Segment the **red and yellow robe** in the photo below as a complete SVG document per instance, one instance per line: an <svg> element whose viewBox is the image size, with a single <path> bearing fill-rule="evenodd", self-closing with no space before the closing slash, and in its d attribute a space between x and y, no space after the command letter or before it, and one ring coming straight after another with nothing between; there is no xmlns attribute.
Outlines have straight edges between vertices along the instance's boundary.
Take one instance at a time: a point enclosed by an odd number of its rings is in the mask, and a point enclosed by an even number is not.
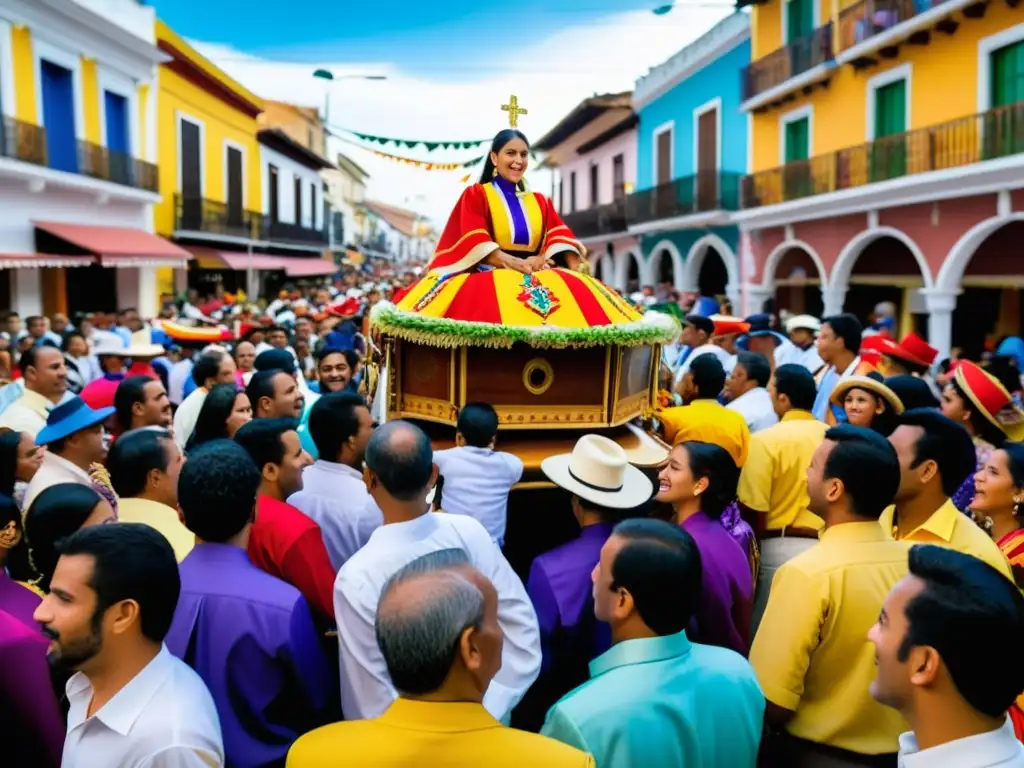
<svg viewBox="0 0 1024 768"><path fill-rule="evenodd" d="M539 254L548 259L564 253L575 253L583 260L587 251L562 220L549 199L538 193L518 190L504 178L498 177L494 181L483 184L475 184L465 190L453 211L441 236L429 267L435 273L446 275L465 271L476 266L487 256L499 248L510 255L525 258Z"/></svg>

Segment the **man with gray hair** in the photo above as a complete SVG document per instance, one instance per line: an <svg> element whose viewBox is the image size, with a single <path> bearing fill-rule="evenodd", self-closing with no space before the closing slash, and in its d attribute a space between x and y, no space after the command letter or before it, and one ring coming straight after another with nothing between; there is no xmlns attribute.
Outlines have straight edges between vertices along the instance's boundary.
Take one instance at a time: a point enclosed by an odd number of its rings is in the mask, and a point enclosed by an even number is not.
<svg viewBox="0 0 1024 768"><path fill-rule="evenodd" d="M347 720L381 716L397 695L374 630L379 598L391 577L420 556L447 549L463 550L470 564L492 582L499 598L496 618L504 635L501 662L483 696L483 704L494 717L504 721L540 672L541 652L537 617L522 583L482 525L471 517L431 512L426 497L438 477L430 441L419 427L404 421L393 421L377 429L366 447L367 488L383 515L383 525L375 530L364 547L352 556L340 569L334 585L334 606L338 632L342 706Z"/></svg>
<svg viewBox="0 0 1024 768"><path fill-rule="evenodd" d="M336 762L339 754L354 765L418 765L473 766L486 764L500 768L539 765L554 768L594 768L592 756L544 736L503 727L482 705L483 697L502 664L503 634L499 619L499 594L490 581L472 565L470 555L463 549L450 548L432 551L409 562L385 582L376 611L375 632L380 652L398 696L378 718L338 723L312 731L297 740L288 753L287 768L314 768Z"/></svg>

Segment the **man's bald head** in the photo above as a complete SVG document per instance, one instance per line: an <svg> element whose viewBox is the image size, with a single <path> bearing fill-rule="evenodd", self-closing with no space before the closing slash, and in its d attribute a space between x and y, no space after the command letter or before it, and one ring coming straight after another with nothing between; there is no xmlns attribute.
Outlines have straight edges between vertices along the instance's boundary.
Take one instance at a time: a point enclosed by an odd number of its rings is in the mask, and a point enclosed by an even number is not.
<svg viewBox="0 0 1024 768"><path fill-rule="evenodd" d="M391 421L376 429L366 448L365 459L366 466L389 495L400 501L413 501L425 498L433 479L433 455L430 440L420 428L406 421Z"/></svg>

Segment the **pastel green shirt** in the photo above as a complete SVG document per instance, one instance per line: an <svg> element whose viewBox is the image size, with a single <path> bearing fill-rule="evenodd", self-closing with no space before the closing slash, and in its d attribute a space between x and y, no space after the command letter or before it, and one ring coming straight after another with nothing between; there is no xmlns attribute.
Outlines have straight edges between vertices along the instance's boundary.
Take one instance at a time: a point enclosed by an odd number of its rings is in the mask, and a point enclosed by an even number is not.
<svg viewBox="0 0 1024 768"><path fill-rule="evenodd" d="M724 766L731 768L754 768L762 732L765 701L750 663L732 650L691 643L684 632L669 636L620 642L590 663L591 679L562 698L549 712L541 733L594 755L598 768Z"/></svg>

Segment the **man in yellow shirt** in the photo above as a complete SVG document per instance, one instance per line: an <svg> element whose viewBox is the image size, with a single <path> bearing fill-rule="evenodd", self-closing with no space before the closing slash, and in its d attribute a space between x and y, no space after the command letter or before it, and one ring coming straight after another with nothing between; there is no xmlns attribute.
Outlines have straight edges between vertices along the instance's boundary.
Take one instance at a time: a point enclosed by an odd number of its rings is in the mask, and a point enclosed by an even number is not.
<svg viewBox="0 0 1024 768"><path fill-rule="evenodd" d="M760 542L761 564L756 585L752 626L755 632L766 607L772 580L778 568L795 556L817 544L819 533L824 524L821 518L808 510L807 471L815 452L823 441L828 427L810 413L817 393L813 377L803 365L788 364L777 367L769 383L768 391L780 423L751 435L748 457L742 469L738 489L739 502L748 510L744 518L750 521Z"/></svg>
<svg viewBox="0 0 1024 768"><path fill-rule="evenodd" d="M750 432L743 415L720 404L717 399L722 391L726 376L723 364L714 355L703 354L693 360L680 382L679 393L686 405L663 409L657 412L657 416L662 425L666 440L673 445L686 441L696 441L716 444L727 450L738 466L742 467L747 458L750 440Z"/></svg>
<svg viewBox="0 0 1024 768"><path fill-rule="evenodd" d="M810 509L825 521L819 544L789 560L776 572L764 616L749 655L767 701L766 722L774 730L761 749L768 749L769 764L795 768L850 765L895 764L899 735L907 726L899 713L874 701L868 689L875 676L875 651L866 638L892 588L908 571L908 546L888 539L878 525L879 516L900 485L900 469L894 450L880 434L865 428L843 425L829 429L813 457L807 474Z"/></svg>
<svg viewBox="0 0 1024 768"><path fill-rule="evenodd" d="M155 529L169 541L179 563L192 551L196 537L182 523L177 510L177 484L184 458L170 432L162 428L147 427L126 432L117 439L111 449L107 461L112 485L119 497L118 510L118 521L145 524Z"/></svg>
<svg viewBox="0 0 1024 768"><path fill-rule="evenodd" d="M922 408L908 411L900 416L898 425L889 438L899 458L901 470L901 482L893 504L884 511L879 521L887 536L896 540L929 543L946 546L985 561L1012 580L1012 574L1007 560L991 537L968 517L957 510L951 498L966 477L976 470L976 453L971 437L962 426L933 409Z"/></svg>
<svg viewBox="0 0 1024 768"><path fill-rule="evenodd" d="M444 766L454 768L543 766L553 768L595 768L592 756L547 737L508 728L493 718L482 705L483 695L501 665L502 631L497 618L498 595L492 583L470 565L463 550L439 550L415 559L394 575L385 586L376 611L376 637L391 680L400 695L379 718L336 723L310 732L297 740L288 752L287 768L325 768L341 764L357 766Z"/></svg>

